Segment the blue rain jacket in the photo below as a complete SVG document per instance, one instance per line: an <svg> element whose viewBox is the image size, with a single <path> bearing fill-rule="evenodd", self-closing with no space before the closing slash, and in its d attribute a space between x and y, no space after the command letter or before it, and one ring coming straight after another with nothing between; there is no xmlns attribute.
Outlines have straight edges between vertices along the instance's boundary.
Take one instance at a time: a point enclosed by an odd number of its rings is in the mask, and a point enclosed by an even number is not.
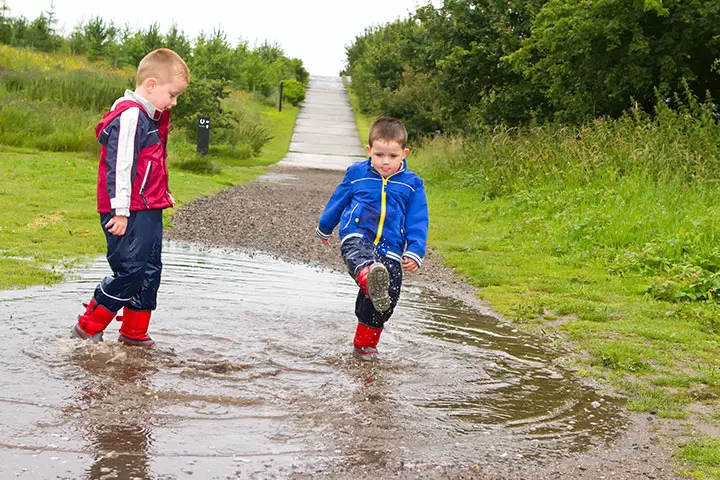
<svg viewBox="0 0 720 480"><path fill-rule="evenodd" d="M399 261L405 256L411 258L421 265L426 249L429 222L427 202L423 181L418 175L406 168L406 163L404 159L399 171L387 178L383 178L372 166L370 159L353 164L348 168L341 184L335 189L320 218L316 231L318 236L327 239L338 224L341 242L351 237L362 237L374 243L381 254Z"/></svg>

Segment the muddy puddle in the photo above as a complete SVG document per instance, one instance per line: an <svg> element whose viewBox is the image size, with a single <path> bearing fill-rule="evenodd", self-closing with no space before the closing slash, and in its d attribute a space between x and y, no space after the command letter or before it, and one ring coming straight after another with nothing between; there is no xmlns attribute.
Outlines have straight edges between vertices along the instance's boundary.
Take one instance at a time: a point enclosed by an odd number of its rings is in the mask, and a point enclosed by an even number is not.
<svg viewBox="0 0 720 480"><path fill-rule="evenodd" d="M409 284L380 342L381 361L371 365L357 362L349 353L355 326L353 307L356 288L348 276L302 265L285 263L266 257L169 242L164 251L164 278L150 331L158 346L150 351L116 344L117 321L110 325L103 344L93 345L68 338L80 308L108 268L102 258L63 285L14 291L0 291L0 336L3 340L0 404L0 478L279 478L335 472L415 472L495 462L528 462L590 448L614 440L627 422L614 402L572 379L544 348L542 339L525 336L455 301Z"/></svg>

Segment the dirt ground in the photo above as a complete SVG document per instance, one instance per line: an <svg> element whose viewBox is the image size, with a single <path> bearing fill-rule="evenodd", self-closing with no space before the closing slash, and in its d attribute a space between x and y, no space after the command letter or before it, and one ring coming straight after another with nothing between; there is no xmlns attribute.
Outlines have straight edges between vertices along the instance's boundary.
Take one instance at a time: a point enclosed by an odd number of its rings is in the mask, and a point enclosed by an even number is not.
<svg viewBox="0 0 720 480"><path fill-rule="evenodd" d="M166 233L166 238L213 246L268 253L283 260L312 264L344 271L336 237L328 247L321 244L314 231L318 217L336 185L342 178L343 172L289 168L276 168L252 183L231 188L211 197L197 199L174 214L171 227ZM650 414L629 414L630 426L622 437L612 446L550 460L541 465L525 466L492 465L485 459L478 459L478 465L463 466L460 470L447 474L442 478L471 479L671 479L684 478L674 474L671 469L673 444L686 433L682 424L656 418ZM443 265L437 254L430 249L419 273L406 275L406 279L423 284L446 295L461 299L484 313L500 318L478 299L474 288L463 282L453 270ZM407 472L374 472L370 469L362 472L328 472L322 478L439 478L435 476L408 476Z"/></svg>

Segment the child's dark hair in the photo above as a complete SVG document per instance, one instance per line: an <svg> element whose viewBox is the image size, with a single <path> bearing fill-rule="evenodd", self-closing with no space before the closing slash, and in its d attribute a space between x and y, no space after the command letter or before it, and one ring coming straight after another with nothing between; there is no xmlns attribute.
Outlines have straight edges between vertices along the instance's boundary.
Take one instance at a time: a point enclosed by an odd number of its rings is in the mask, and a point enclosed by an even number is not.
<svg viewBox="0 0 720 480"><path fill-rule="evenodd" d="M372 147L374 140L394 141L400 144L403 149L407 147L408 135L406 128L400 120L390 117L380 117L373 122L369 132L368 144Z"/></svg>

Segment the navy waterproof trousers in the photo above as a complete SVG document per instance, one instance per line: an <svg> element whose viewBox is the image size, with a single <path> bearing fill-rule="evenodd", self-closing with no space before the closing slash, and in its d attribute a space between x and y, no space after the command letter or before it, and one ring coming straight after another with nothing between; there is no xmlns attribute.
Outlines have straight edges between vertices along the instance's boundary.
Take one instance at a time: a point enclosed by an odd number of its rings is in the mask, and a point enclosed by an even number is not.
<svg viewBox="0 0 720 480"><path fill-rule="evenodd" d="M112 214L101 214L100 219L107 243L107 260L114 274L104 278L96 288L94 295L96 303L103 306L111 312L116 312L125 306L138 311L155 310L158 290L160 284L162 267L161 256L163 231L162 218L162 210L131 211L125 234L121 236L115 236L109 233L104 225L112 218Z"/></svg>
<svg viewBox="0 0 720 480"><path fill-rule="evenodd" d="M381 262L388 269L390 286L389 291L391 302L390 309L385 312L378 312L374 307L370 299L360 289L356 298L355 313L359 322L371 328L382 329L384 325L390 318L399 299L402 281L402 270L401 263L380 254L373 243L361 237L351 237L345 239L341 245L341 253L346 266L351 277L355 279L359 271L374 262Z"/></svg>

